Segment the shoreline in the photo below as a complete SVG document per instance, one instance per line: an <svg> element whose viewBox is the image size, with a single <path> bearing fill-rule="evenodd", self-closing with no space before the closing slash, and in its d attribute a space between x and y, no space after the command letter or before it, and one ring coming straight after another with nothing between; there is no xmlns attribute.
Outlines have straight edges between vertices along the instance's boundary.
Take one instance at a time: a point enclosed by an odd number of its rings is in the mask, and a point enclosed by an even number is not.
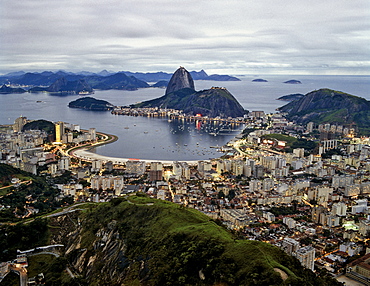
<svg viewBox="0 0 370 286"><path fill-rule="evenodd" d="M191 165L196 165L200 161L210 161L210 159L206 160L175 160L177 161L170 160L148 159L127 158L115 157L111 157L97 154L90 151L93 148L107 144L113 143L119 139L117 135L108 134L100 132L96 133L104 137L102 141L94 143L89 143L81 146L77 146L70 149L65 152L68 156L80 159L86 161L91 162L95 160L100 160L104 163L111 162L114 164L122 164L120 165L126 164L127 161L143 161L147 164L150 164L152 162L160 162L165 165L171 165L175 162L185 162Z"/></svg>

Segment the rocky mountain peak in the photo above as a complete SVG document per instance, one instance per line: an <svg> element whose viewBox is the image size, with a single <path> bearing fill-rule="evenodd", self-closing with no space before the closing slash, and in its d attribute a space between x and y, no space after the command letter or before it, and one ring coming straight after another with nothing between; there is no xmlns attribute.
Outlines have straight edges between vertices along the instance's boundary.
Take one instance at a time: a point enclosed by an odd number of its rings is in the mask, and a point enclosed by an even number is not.
<svg viewBox="0 0 370 286"><path fill-rule="evenodd" d="M180 67L180 68L176 70L174 74L172 76L168 84L166 91L166 95L184 88L190 88L194 90L195 88L193 79L191 75L184 67Z"/></svg>

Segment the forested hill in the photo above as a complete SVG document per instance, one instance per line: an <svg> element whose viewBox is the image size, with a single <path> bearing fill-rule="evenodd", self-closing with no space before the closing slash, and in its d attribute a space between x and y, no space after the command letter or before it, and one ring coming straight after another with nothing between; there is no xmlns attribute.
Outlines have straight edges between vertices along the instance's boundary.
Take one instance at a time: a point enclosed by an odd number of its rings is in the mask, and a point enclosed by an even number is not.
<svg viewBox="0 0 370 286"><path fill-rule="evenodd" d="M114 199L110 202L101 204L80 215L81 226L78 228L70 223L70 218L65 218L66 226L58 218L58 230L53 233L52 243L61 243L65 245L69 265L79 272L82 277L87 280L89 285L340 285L335 281L330 279L325 281L315 276L313 272L302 267L297 259L287 255L281 250L271 245L256 241L240 240L210 218L198 211L164 201L151 199L142 195Z"/></svg>
<svg viewBox="0 0 370 286"><path fill-rule="evenodd" d="M308 93L298 100L295 100L277 109L282 112L286 112L289 119L301 123L305 124L311 121L319 124L326 123L343 125L347 126L351 125L352 126L356 125L361 135L370 135L370 102L363 98L342 92L329 89L320 89Z"/></svg>

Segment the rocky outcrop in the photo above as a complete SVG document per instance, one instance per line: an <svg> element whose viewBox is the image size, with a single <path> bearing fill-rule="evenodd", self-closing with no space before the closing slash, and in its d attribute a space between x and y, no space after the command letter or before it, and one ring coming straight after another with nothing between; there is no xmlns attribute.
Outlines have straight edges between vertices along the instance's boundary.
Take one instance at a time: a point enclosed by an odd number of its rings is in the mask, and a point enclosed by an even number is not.
<svg viewBox="0 0 370 286"><path fill-rule="evenodd" d="M232 117L239 117L245 115L245 110L230 92L225 88L213 87L209 89L196 92L190 88L184 88L165 95L159 98L147 101L135 105L132 107L155 107L181 110L189 115L201 114L202 116L206 116L214 118L219 116L223 118Z"/></svg>
<svg viewBox="0 0 370 286"><path fill-rule="evenodd" d="M167 86L166 93L165 92L166 95L170 93L172 93L184 88L189 88L194 90L195 88L193 79L189 72L183 67L180 67L180 68L176 70L174 74L172 76Z"/></svg>
<svg viewBox="0 0 370 286"><path fill-rule="evenodd" d="M190 95L183 108L184 112L192 114L199 114L213 118L218 116L226 118L227 117L240 117L245 114L245 110L230 92L226 88L214 87L210 89L197 92Z"/></svg>
<svg viewBox="0 0 370 286"><path fill-rule="evenodd" d="M245 110L231 93L226 88L218 87L213 87L210 89L199 91L198 92L194 90L194 82L189 72L181 66L173 75L167 87L166 94L162 97L140 103L132 106L133 107L155 107L181 110L190 115L202 114L202 116L215 117L239 117L245 115Z"/></svg>
<svg viewBox="0 0 370 286"><path fill-rule="evenodd" d="M288 279L293 286L303 281L312 281L312 285L324 285L323 281L312 272L305 270L296 259L274 246L258 241L239 240L202 213L170 203L146 198L141 195L128 198L114 199L109 203L92 206L87 210L50 218L50 244L63 244L64 248L60 254L68 260L69 269L88 283L86 285L230 285L286 285L283 280ZM276 268L283 269L286 275L282 275L276 272ZM327 279L325 285L339 285ZM260 279L257 284L256 276Z"/></svg>

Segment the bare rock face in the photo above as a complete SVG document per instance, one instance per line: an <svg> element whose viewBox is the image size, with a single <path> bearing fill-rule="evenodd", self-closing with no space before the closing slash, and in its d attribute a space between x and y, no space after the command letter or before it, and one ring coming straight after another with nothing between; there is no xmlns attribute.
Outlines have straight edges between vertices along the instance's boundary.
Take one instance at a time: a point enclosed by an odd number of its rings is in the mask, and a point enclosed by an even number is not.
<svg viewBox="0 0 370 286"><path fill-rule="evenodd" d="M195 88L193 79L191 75L184 67L180 67L180 68L176 70L174 74L172 76L168 84L166 91L166 95L172 92L174 92L184 88L190 88L194 90Z"/></svg>

